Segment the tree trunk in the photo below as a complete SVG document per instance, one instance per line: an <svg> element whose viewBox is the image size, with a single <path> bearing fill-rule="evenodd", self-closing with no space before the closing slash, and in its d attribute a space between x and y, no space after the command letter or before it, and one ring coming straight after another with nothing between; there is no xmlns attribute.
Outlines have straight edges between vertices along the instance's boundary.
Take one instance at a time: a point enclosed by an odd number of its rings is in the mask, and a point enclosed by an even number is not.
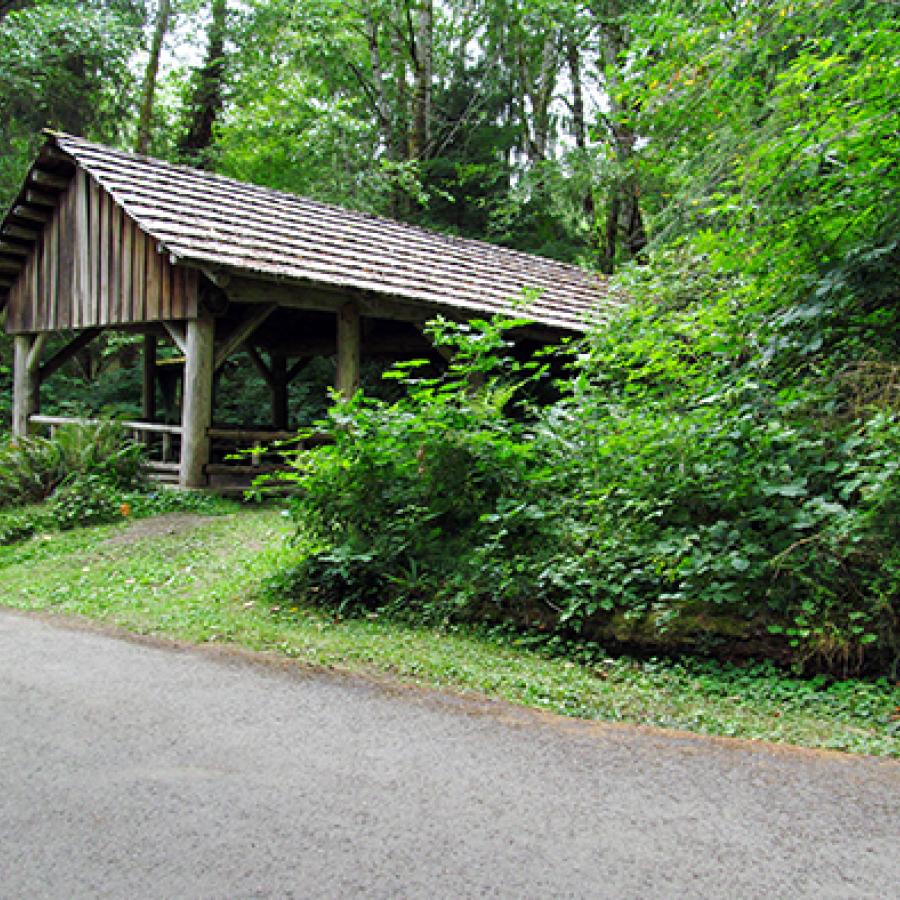
<svg viewBox="0 0 900 900"><path fill-rule="evenodd" d="M373 101L379 121L379 126L387 155L389 159L395 159L395 140L392 127L392 117L386 91L384 73L378 39L378 26L372 13L368 12L366 16L365 25L370 67L372 72L372 80L374 87L374 96Z"/></svg>
<svg viewBox="0 0 900 900"><path fill-rule="evenodd" d="M572 131L576 144L577 149L583 154L587 148L587 136L581 66L581 49L573 26L567 37L566 46L566 53L572 92ZM592 188L588 187L585 193L582 203L584 215L591 224L592 231L596 230L595 216L596 212Z"/></svg>
<svg viewBox="0 0 900 900"><path fill-rule="evenodd" d="M631 123L637 109L624 106L621 98L622 76L621 67L627 51L627 35L622 21L618 0L610 0L605 16L600 22L600 40L606 91L610 107L607 119L609 135L617 162L618 173L611 188L604 243L601 253L600 266L602 271L612 273L621 244L628 258L635 258L644 248L647 242L639 200L639 186L634 166L637 136Z"/></svg>
<svg viewBox="0 0 900 900"><path fill-rule="evenodd" d="M150 55L146 66L139 117L137 138L135 146L136 152L143 154L147 152L150 136L153 109L162 45L168 27L171 10L171 0L160 0L150 51Z"/></svg>
<svg viewBox="0 0 900 900"><path fill-rule="evenodd" d="M534 161L541 161L547 159L550 131L550 109L556 84L557 75L559 38L558 29L554 27L549 30L545 36L542 53L540 70L535 92L532 97L533 114L535 123L534 130Z"/></svg>
<svg viewBox="0 0 900 900"><path fill-rule="evenodd" d="M227 25L227 0L212 0L212 18L208 34L208 44L205 62L199 72L192 101L188 129L179 144L179 152L190 162L201 167L207 167L209 163L207 151L213 145L213 128L223 106L223 86L225 71L225 41Z"/></svg>
<svg viewBox="0 0 900 900"><path fill-rule="evenodd" d="M421 0L416 16L413 55L415 77L414 81L412 126L410 138L409 158L415 160L425 159L430 138L433 65L433 9L432 0Z"/></svg>
<svg viewBox="0 0 900 900"><path fill-rule="evenodd" d="M587 145L587 133L585 119L582 78L581 73L580 48L574 33L570 33L567 38L566 49L567 60L572 90L572 110L573 116L572 131L578 150L585 150Z"/></svg>

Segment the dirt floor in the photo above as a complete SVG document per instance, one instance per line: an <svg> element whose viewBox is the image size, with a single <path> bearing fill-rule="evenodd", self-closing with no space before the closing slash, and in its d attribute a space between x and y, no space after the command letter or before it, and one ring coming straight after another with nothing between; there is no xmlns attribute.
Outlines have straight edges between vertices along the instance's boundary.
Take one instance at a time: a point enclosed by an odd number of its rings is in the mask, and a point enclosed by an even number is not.
<svg viewBox="0 0 900 900"><path fill-rule="evenodd" d="M114 535L107 540L108 545L121 545L126 546L137 542L143 539L186 532L209 522L209 516L187 513L171 513L144 519L138 519L131 522L126 529Z"/></svg>

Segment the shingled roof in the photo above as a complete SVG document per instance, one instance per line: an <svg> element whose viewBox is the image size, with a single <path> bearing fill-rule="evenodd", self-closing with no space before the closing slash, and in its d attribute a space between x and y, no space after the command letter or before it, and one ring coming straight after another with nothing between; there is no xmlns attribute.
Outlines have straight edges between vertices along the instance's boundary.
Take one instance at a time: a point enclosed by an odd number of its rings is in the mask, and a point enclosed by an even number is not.
<svg viewBox="0 0 900 900"><path fill-rule="evenodd" d="M71 157L78 167L86 171L177 264L243 273L275 280L362 290L474 315L517 313L546 326L583 332L590 324L604 321L617 304L603 279L577 267L477 241L444 235L384 218L357 212L104 146L65 134L51 133L48 142ZM520 306L526 293L533 299Z"/></svg>

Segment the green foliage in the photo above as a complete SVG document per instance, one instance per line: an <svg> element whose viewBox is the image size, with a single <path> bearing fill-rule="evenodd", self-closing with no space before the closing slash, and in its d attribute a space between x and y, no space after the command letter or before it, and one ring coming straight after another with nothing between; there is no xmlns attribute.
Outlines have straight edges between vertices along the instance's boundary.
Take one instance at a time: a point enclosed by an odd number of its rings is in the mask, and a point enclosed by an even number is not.
<svg viewBox="0 0 900 900"><path fill-rule="evenodd" d="M58 0L39 0L0 19L0 143L4 147L0 162L0 208L5 208L19 188L23 173L40 143L40 128L49 127L101 137L114 137L128 108L132 79L128 62L141 41L142 11L138 3Z"/></svg>
<svg viewBox="0 0 900 900"><path fill-rule="evenodd" d="M208 493L170 488L148 486L140 490L123 492L120 496L121 503L127 507L129 516L138 519L173 513L192 513L209 516L222 515L237 511L241 507L234 501Z"/></svg>
<svg viewBox="0 0 900 900"><path fill-rule="evenodd" d="M424 361L401 363L385 376L408 383L411 392L392 403L360 395L334 408L329 426L335 427L335 442L310 455L300 454L293 459L305 489L294 510L311 534L335 542L320 554L304 561L291 578L314 581L322 599L347 609L380 604L389 586L415 585L419 569L440 570L443 560L453 558L454 550L462 551L482 514L492 509L509 479L515 479L522 466L522 449L502 411L514 390L493 377L489 386L473 392L468 378L486 376L501 363L510 375L520 373L521 367L504 358L503 324L476 322L460 330L465 335L459 361L451 366L445 379L413 378L407 374L425 365ZM439 342L453 341L449 324L438 321L432 329Z"/></svg>
<svg viewBox="0 0 900 900"><path fill-rule="evenodd" d="M53 438L31 437L10 441L0 449L0 507L37 502L49 496L65 481L89 476L98 478L116 488L127 488L139 483L143 450L142 446L131 441L121 427L116 422L104 422L96 425L72 424L59 428Z"/></svg>
<svg viewBox="0 0 900 900"><path fill-rule="evenodd" d="M176 513L186 513L205 516L227 515L240 508L236 502L209 494L171 489L125 489L96 474L86 474L65 480L45 502L24 507L0 509L0 547L18 544L38 534L48 537L51 533L94 525L141 519Z"/></svg>
<svg viewBox="0 0 900 900"><path fill-rule="evenodd" d="M52 530L55 524L51 512L43 505L34 505L29 507L10 509L0 509L0 546L15 544L40 532Z"/></svg>
<svg viewBox="0 0 900 900"><path fill-rule="evenodd" d="M612 4L453 2L436 6L431 59L424 66L410 6L383 0L360 9L334 0L251 0L229 17L222 112L207 162L227 174L571 260L597 255L621 268L626 219L641 219L652 248L620 278L633 303L616 322L550 363L557 393L543 410L530 409L526 397L548 394L548 373L512 360L502 323L477 323L468 331L435 324L457 359L445 377L429 380L412 364L328 414L337 443L295 460L297 529L311 549L282 579L281 590L343 612L387 609L417 618L504 623L559 642L617 642L736 655L764 653L797 664L844 670L896 666L900 585L898 475L900 452L900 252L897 31L889 5L875 0L766 0ZM0 20L0 134L9 150L0 161L0 193L13 191L43 123L125 140L141 10L136 3L39 1ZM44 385L44 409L136 414L137 372L126 340L96 345L80 365L86 376ZM91 515L106 502L62 460L57 446L30 442L0 452L0 505L41 499L68 477L66 507ZM220 396L223 421L247 423L269 404L262 380L226 366ZM291 413L304 422L319 416L326 365L320 360L292 384ZM178 121L191 76L172 66L164 73L157 121ZM423 144L412 126L422 71L431 77ZM27 521L11 511L4 520L10 534L27 532ZM0 398L8 381L8 344L0 347ZM174 142L159 128L153 146L173 153Z"/></svg>
<svg viewBox="0 0 900 900"><path fill-rule="evenodd" d="M587 639L743 654L765 652L783 660L846 671L870 662L889 666L898 649L896 601L900 587L897 551L900 523L900 423L887 410L851 418L839 416L840 390L829 384L782 386L761 381L739 361L747 349L725 301L698 307L672 297L662 306L642 305L584 345L558 401L539 411L522 407L523 388L546 375L539 365L517 363L507 355L506 322L476 323L462 329L438 322L433 333L456 350L455 362L441 379L416 379L414 363L387 374L407 384L408 394L393 404L358 396L330 411L335 444L296 458L293 478L303 487L293 509L300 533L314 548L279 586L298 600L325 604L343 613L384 609L436 620L486 620ZM702 275L692 288L714 294L735 282Z"/></svg>
<svg viewBox="0 0 900 900"><path fill-rule="evenodd" d="M58 530L66 530L76 527L114 521L123 515L123 506L119 488L106 477L100 474L90 473L72 477L63 482L54 492L49 501L49 514Z"/></svg>

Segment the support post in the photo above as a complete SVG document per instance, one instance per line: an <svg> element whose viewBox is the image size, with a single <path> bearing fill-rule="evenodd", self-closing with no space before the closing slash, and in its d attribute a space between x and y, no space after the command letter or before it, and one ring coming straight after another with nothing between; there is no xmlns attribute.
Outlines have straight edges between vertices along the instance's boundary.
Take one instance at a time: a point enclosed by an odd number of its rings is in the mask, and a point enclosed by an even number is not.
<svg viewBox="0 0 900 900"><path fill-rule="evenodd" d="M358 388L360 381L360 345L361 337L359 305L352 301L341 306L337 315L337 371L336 388L345 399L352 397Z"/></svg>
<svg viewBox="0 0 900 900"><path fill-rule="evenodd" d="M201 312L197 319L188 320L185 345L186 355L184 376L182 414L182 437L179 481L182 487L191 488L203 487L206 483L205 468L209 461L209 440L208 431L212 423L212 409L215 319L207 313Z"/></svg>
<svg viewBox="0 0 900 900"><path fill-rule="evenodd" d="M272 378L272 419L273 427L277 430L287 430L289 412L288 407L288 394L287 361L283 355L273 353L270 357L270 370Z"/></svg>
<svg viewBox="0 0 900 900"><path fill-rule="evenodd" d="M144 421L154 421L156 414L156 375L157 339L155 335L146 334L143 340L143 368L142 391L142 414Z"/></svg>
<svg viewBox="0 0 900 900"><path fill-rule="evenodd" d="M40 377L40 353L44 341L34 335L16 335L14 339L14 363L12 432L15 437L26 437L29 432L29 417L39 411Z"/></svg>

